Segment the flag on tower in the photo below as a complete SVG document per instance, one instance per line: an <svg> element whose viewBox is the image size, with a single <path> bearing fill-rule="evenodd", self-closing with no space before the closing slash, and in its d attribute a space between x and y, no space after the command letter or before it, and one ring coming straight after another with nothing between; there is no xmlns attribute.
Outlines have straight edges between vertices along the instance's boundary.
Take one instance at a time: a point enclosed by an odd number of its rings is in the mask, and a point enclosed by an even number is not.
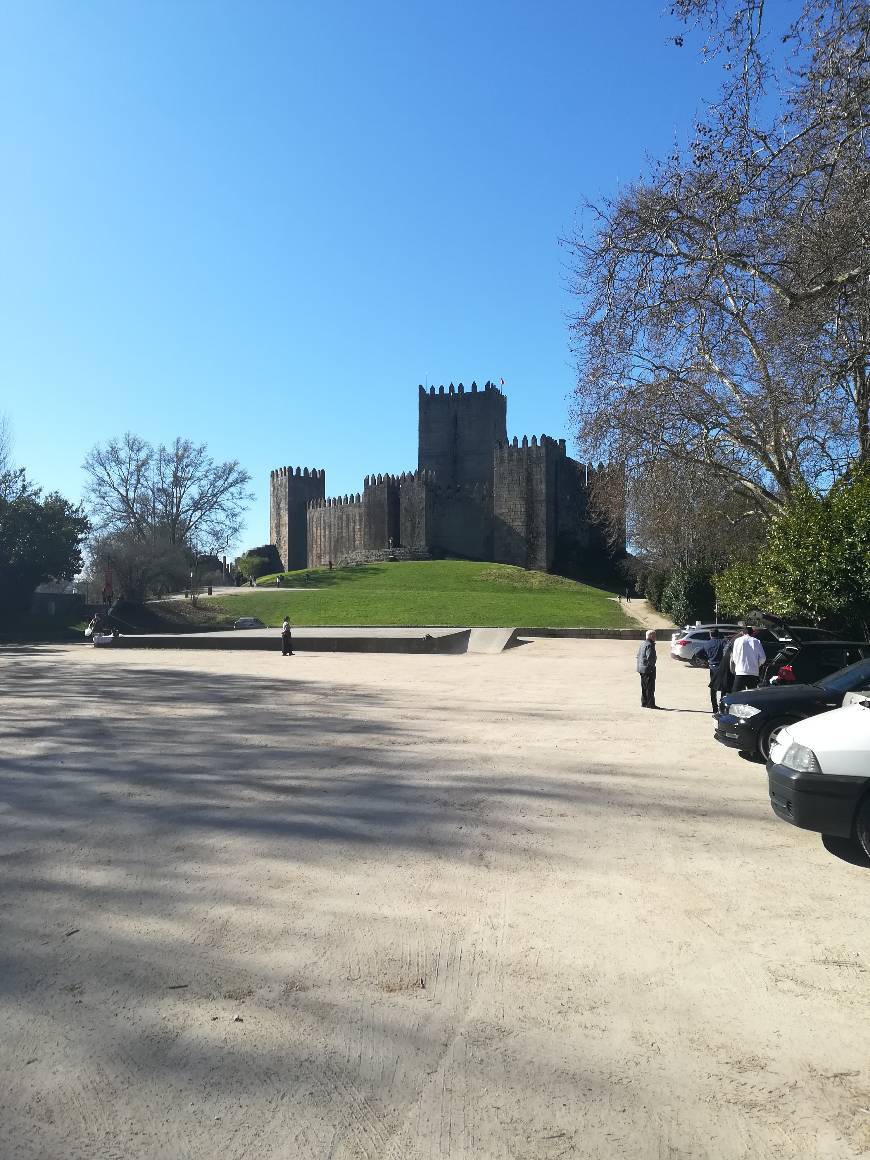
<svg viewBox="0 0 870 1160"><path fill-rule="evenodd" d="M500 378L499 382L502 387L505 385L505 380L502 378Z"/></svg>

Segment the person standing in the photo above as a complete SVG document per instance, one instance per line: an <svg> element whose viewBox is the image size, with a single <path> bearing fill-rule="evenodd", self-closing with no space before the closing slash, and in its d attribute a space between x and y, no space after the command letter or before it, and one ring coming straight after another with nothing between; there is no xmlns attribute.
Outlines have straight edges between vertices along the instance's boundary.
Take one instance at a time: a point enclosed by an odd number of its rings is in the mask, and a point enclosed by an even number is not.
<svg viewBox="0 0 870 1160"><path fill-rule="evenodd" d="M283 621L281 630L282 652L283 656L294 655L292 649L292 636L289 618L285 616Z"/></svg>
<svg viewBox="0 0 870 1160"><path fill-rule="evenodd" d="M744 626L742 634L735 639L732 654L735 676L732 691L736 693L746 689L754 689L758 687L760 670L767 658L762 644L754 635L751 626Z"/></svg>
<svg viewBox="0 0 870 1160"><path fill-rule="evenodd" d="M655 701L656 667L657 662L656 649L656 635L654 630L649 630L638 649L636 657L636 665L637 671L640 675L641 687L641 704L643 708L657 709Z"/></svg>
<svg viewBox="0 0 870 1160"><path fill-rule="evenodd" d="M717 713L719 708L719 692L718 677L719 669L726 646L726 642L718 628L714 626L711 630L709 643L699 650L697 655L706 659L709 671L709 690L712 710L713 714Z"/></svg>

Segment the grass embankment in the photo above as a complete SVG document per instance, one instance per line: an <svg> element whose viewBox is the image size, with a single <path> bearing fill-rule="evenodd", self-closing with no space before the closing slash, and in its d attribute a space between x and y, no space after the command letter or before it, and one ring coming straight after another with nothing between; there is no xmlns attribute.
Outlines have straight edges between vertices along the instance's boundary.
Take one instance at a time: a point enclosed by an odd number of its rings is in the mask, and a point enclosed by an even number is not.
<svg viewBox="0 0 870 1160"><path fill-rule="evenodd" d="M604 590L556 576L505 565L460 561L428 561L375 564L343 569L313 569L279 574L282 589L274 588L276 576L262 578L257 589L245 589L228 596L197 599L197 610L182 602L148 606L159 610L163 620L178 619L188 625L194 616L202 627L230 626L236 617L256 616L268 626L278 626L285 614L298 626L382 625L512 626L531 627L637 627ZM207 613L210 624L203 623L203 613Z"/></svg>

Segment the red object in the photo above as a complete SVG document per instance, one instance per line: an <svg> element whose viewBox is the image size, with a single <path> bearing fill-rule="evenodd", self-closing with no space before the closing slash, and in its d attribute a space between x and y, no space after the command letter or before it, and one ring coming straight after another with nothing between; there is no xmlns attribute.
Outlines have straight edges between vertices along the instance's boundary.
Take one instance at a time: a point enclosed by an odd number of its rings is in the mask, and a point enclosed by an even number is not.
<svg viewBox="0 0 870 1160"><path fill-rule="evenodd" d="M788 664L780 667L777 674L778 677L781 682L790 683L795 682L795 677L792 665Z"/></svg>
<svg viewBox="0 0 870 1160"><path fill-rule="evenodd" d="M676 647L687 645L690 641L687 639L681 639L676 642Z"/></svg>

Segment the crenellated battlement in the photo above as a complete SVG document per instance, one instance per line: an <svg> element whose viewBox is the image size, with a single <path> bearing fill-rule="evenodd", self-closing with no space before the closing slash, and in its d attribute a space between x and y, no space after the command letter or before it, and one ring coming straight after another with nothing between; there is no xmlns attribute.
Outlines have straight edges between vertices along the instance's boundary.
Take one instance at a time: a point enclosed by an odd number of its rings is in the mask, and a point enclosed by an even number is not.
<svg viewBox="0 0 870 1160"><path fill-rule="evenodd" d="M466 395L484 395L490 392L502 398L506 397L500 388L488 380L482 389L478 387L477 382L472 382L470 388L466 388L461 382L456 386L451 382L446 389L443 384L436 389L434 385L428 388L420 384L418 389L421 399L446 399Z"/></svg>
<svg viewBox="0 0 870 1160"><path fill-rule="evenodd" d="M364 476L364 489L368 489L385 484L399 487L413 483L425 482L430 483L435 482L435 473L426 469L419 469L412 472L403 472L399 474L381 473Z"/></svg>
<svg viewBox="0 0 870 1160"><path fill-rule="evenodd" d="M359 492L355 494L352 493L348 495L315 499L308 502L307 507L308 511L344 506L348 506L362 503L362 498Z"/></svg>
<svg viewBox="0 0 870 1160"><path fill-rule="evenodd" d="M325 469L316 469L316 468L284 466L271 471L270 476L271 479L289 478L297 477L299 478L325 480Z"/></svg>
<svg viewBox="0 0 870 1160"><path fill-rule="evenodd" d="M535 450L549 449L562 456L567 456L566 439L556 439L543 433L540 437L534 435L530 437L524 436L520 439L516 436L505 442L499 442L494 449L495 455L507 456L516 452L520 453Z"/></svg>

